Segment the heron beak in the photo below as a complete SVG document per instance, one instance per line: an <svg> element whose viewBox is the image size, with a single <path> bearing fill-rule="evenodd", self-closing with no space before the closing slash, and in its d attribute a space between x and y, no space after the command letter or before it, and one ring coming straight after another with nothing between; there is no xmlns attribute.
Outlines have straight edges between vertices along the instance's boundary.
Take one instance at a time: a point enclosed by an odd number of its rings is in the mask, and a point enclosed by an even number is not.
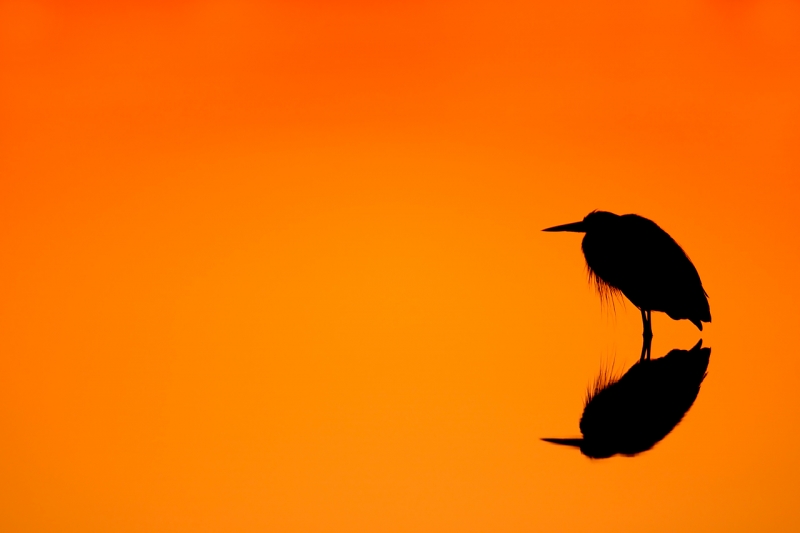
<svg viewBox="0 0 800 533"><path fill-rule="evenodd" d="M586 229L584 221L579 222L571 223L552 227L544 229L543 231L548 232L586 232Z"/></svg>
<svg viewBox="0 0 800 533"><path fill-rule="evenodd" d="M579 438L542 438L543 441L555 444L575 447L579 447L583 444L583 439Z"/></svg>

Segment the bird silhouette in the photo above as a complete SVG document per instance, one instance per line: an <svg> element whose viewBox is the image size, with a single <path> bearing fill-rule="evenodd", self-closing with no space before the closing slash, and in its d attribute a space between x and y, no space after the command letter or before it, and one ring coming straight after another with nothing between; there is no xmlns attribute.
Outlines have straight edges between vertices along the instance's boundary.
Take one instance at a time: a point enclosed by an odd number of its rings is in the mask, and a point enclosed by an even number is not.
<svg viewBox="0 0 800 533"><path fill-rule="evenodd" d="M701 340L690 350L673 350L664 357L636 362L621 378L612 378L609 372L602 372L593 387L589 389L580 423L581 438L546 438L541 440L556 444L578 447L584 455L593 458L607 458L617 454L632 456L649 450L669 434L678 424L694 403L706 374L710 358L710 348L702 348Z"/></svg>
<svg viewBox="0 0 800 533"><path fill-rule="evenodd" d="M580 232L585 233L582 243L582 249L590 276L602 297L609 298L620 292L624 295L641 311L644 341L641 359L649 359L652 334L651 311L665 312L673 320L687 319L702 331L702 322L711 322L708 296L702 285L698 272L685 252L672 237L651 220L634 214L619 215L603 211L592 211L582 221L543 229L547 232Z"/></svg>

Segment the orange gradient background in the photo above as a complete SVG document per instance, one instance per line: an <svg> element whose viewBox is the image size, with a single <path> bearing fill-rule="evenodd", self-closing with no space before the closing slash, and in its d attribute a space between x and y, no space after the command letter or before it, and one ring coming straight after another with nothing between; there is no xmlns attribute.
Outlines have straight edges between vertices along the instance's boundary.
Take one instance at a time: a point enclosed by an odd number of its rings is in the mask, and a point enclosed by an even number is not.
<svg viewBox="0 0 800 533"><path fill-rule="evenodd" d="M562 1L287 1L67 2L1 0L0 13L0 530L6 532L425 532L620 531L787 532L800 530L800 355L795 337L800 323L800 4L795 0ZM702 341L712 348L709 375L693 408L672 434L643 456L595 461L538 439L576 436L585 388L605 363L624 368L637 360L641 339L640 314L630 303L604 309L586 281L578 235L540 233L543 227L574 221L597 208L652 217L684 246L703 276L714 320L701 334L689 323L654 314L654 357Z"/></svg>

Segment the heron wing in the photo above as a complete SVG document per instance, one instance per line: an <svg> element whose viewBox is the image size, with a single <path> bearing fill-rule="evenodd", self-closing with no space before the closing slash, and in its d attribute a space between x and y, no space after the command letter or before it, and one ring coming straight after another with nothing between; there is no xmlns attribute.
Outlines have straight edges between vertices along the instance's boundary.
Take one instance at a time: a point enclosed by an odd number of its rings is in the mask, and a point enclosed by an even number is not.
<svg viewBox="0 0 800 533"><path fill-rule="evenodd" d="M706 295L698 272L686 253L674 239L654 222L637 215L623 215L625 240L630 243L635 243L632 263L636 267L637 274L627 273L636 280L636 287L632 290L638 293L639 298L646 300L650 309L666 312L671 317L677 319L685 318L700 321L710 321L710 313Z"/></svg>

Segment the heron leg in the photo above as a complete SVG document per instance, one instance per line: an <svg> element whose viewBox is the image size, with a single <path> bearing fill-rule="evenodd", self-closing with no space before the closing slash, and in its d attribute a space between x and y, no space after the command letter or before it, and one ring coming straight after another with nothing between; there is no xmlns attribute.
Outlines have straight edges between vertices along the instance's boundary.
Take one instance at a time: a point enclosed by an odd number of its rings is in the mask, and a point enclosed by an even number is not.
<svg viewBox="0 0 800 533"><path fill-rule="evenodd" d="M640 356L640 360L650 359L651 355L651 346L653 334L652 335L651 315L651 311L642 309L641 312L643 324L643 342L642 351Z"/></svg>

